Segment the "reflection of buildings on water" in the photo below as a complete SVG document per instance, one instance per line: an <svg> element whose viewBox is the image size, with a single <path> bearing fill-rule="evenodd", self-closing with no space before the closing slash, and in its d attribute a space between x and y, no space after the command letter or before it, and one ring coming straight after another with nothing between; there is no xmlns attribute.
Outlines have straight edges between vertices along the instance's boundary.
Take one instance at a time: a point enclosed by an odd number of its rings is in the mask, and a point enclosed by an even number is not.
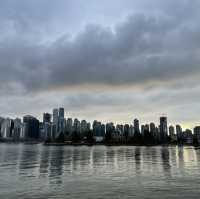
<svg viewBox="0 0 200 199"><path fill-rule="evenodd" d="M49 171L49 167L50 155L51 151L50 150L46 150L46 148L42 148L40 160L40 167L39 172L41 177L43 177L47 175Z"/></svg>
<svg viewBox="0 0 200 199"><path fill-rule="evenodd" d="M171 168L170 157L169 148L167 147L162 147L161 150L161 157L163 169L164 174L169 175L171 175Z"/></svg>
<svg viewBox="0 0 200 199"><path fill-rule="evenodd" d="M50 183L63 183L63 175L66 179L68 175L85 173L93 175L101 173L104 175L115 172L127 172L131 175L141 175L145 172L152 176L155 172L161 174L171 176L179 174L188 170L192 167L198 165L200 160L200 151L196 151L193 147L142 147L127 146L111 147L100 146L88 147L50 147L39 145L20 145L17 150L12 150L8 146L7 149L1 150L1 162L6 162L7 164L15 162L18 169L18 175L33 177L47 178ZM15 156L17 160L13 160Z"/></svg>
<svg viewBox="0 0 200 199"><path fill-rule="evenodd" d="M38 173L39 156L40 154L39 147L32 145L22 145L22 150L19 163L19 174L31 177L35 177L37 176L39 172Z"/></svg>
<svg viewBox="0 0 200 199"><path fill-rule="evenodd" d="M49 170L49 174L50 182L53 183L59 184L62 183L62 179L64 158L64 154L63 147L56 147L54 148L56 149L51 151Z"/></svg>
<svg viewBox="0 0 200 199"><path fill-rule="evenodd" d="M140 171L141 169L141 157L142 159L141 154L141 147L136 147L135 150L135 161L136 171Z"/></svg>

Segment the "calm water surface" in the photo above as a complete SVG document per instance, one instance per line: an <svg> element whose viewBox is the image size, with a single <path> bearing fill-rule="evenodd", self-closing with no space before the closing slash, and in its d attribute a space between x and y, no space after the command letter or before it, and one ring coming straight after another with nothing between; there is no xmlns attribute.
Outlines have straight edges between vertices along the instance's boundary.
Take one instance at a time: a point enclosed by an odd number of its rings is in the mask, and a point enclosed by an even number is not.
<svg viewBox="0 0 200 199"><path fill-rule="evenodd" d="M177 148L179 147L136 147L132 146L114 147L97 146L93 147L50 146L36 145L10 144L0 144L0 199L35 198L71 198L69 199L78 198L84 199L103 198L107 199L126 198L144 198L148 199L165 198L187 198L200 198L200 150L196 150L191 147Z"/></svg>

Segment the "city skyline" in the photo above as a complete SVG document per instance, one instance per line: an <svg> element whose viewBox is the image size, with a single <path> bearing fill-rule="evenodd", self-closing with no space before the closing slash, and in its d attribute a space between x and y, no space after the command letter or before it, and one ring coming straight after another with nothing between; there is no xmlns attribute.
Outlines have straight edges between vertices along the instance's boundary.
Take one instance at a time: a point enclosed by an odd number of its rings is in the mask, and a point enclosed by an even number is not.
<svg viewBox="0 0 200 199"><path fill-rule="evenodd" d="M185 129L179 124L169 124L167 116L165 115L160 116L159 120L159 124L155 124L152 120L147 123L142 123L137 117L131 121L133 122L116 124L110 121L103 123L97 120L90 122L84 119L80 120L76 118L67 117L65 114L65 110L62 106L58 108L53 108L51 113L44 112L42 121L31 115L24 115L23 120L19 118L12 119L10 118L4 118L0 117L0 141L28 142L33 141L46 143L85 144L123 144L149 145L168 144L190 144L199 145L200 141L200 126L197 126L193 129Z"/></svg>
<svg viewBox="0 0 200 199"><path fill-rule="evenodd" d="M104 1L90 0L86 3L81 0L61 0L57 2L26 0L1 1L0 12L0 22L1 28L0 33L0 91L1 95L0 102L0 115L14 118L18 116L22 117L27 113L41 119L42 113L50 111L52 107L62 106L66 108L68 116L76 117L90 121L94 118L103 122L110 121L117 123L127 123L132 120L133 115L140 118L143 123L150 121L159 122L157 117L164 113L170 118L169 123L180 124L185 128L192 128L199 125L199 116L200 108L199 104L200 92L199 80L200 72L199 46L200 16L199 12L200 4L199 0L171 0L164 2L157 0L147 1L149 0L118 0Z"/></svg>
<svg viewBox="0 0 200 199"><path fill-rule="evenodd" d="M134 117L139 119L140 122L143 123L143 124L152 122L156 124L157 125L159 125L160 121L159 118L162 117L167 117L169 125L174 125L174 126L179 124L185 129L192 129L199 125L200 123L197 121L193 123L187 123L176 122L171 119L170 116L164 113L156 115L154 114L151 115L153 116L148 118L154 118L154 120L152 119L148 120L139 116L135 115L134 112L131 116L131 113L128 115L127 120L113 120L112 118L108 119L103 119L99 117L98 119L98 116L94 118L90 117L88 118L83 115L79 117L79 116L72 112L70 114L64 107L65 111L65 118L76 118L80 120L86 120L91 123L95 120L105 123L111 122L115 125L120 124L129 124L133 122ZM29 115L34 117L38 119L39 121L43 121L43 114L46 113L50 114L52 118L53 116L52 109L47 110L42 112L41 110L39 113L33 114L29 112L28 113L24 113L20 115L15 114L13 115L0 115L1 118L8 118L13 119L18 118L22 118L27 115L29 116ZM178 120L176 121L180 121L182 120Z"/></svg>

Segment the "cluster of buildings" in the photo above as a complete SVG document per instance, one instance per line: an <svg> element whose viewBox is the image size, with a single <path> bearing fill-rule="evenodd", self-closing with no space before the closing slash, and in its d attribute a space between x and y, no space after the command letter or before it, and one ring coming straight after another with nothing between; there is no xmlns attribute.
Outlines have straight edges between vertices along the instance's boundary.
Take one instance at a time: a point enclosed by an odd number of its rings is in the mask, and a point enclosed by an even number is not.
<svg viewBox="0 0 200 199"><path fill-rule="evenodd" d="M92 124L84 120L80 121L77 119L65 118L65 113L64 108L57 108L53 110L53 114L47 113L43 113L43 121L41 122L36 118L32 116L28 115L24 116L22 120L18 118L14 119L6 118L0 118L0 139L4 141L41 141L56 142L57 140L68 141L72 141L75 136L79 141L83 142L88 139L88 135L92 135L94 142L103 142L107 141L117 143L136 143L143 144L141 143L160 144L170 143L191 144L200 144L200 126L195 127L193 131L189 129L183 130L180 125L172 126L168 127L167 116L160 117L160 122L158 127L153 123L142 125L140 126L139 120L135 119L132 124L126 124L124 125L120 124L114 125L114 123L110 123L104 124L100 122L95 120Z"/></svg>

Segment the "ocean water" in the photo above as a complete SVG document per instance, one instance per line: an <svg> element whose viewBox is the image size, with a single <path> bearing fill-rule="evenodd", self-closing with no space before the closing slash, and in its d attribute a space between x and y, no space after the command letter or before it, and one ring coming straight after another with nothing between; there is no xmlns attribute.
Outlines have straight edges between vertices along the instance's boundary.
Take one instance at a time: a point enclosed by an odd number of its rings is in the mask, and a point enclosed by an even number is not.
<svg viewBox="0 0 200 199"><path fill-rule="evenodd" d="M152 147L120 146L115 147L97 146L90 147L84 146L75 147L69 146L44 146L41 144L35 145L13 144L0 144L0 199L13 199L24 198L28 199L37 198L56 198L60 199L65 198L97 199L138 198L153 199L160 198L164 199L175 198L185 199L200 198L200 150L196 150L192 147L160 147L162 146Z"/></svg>

